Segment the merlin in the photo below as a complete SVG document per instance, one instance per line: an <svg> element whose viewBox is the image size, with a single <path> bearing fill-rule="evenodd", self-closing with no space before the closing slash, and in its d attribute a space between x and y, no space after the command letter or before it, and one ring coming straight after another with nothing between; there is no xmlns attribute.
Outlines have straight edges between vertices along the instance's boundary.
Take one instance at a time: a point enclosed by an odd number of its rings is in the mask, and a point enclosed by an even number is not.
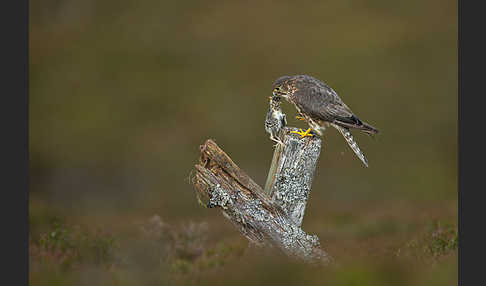
<svg viewBox="0 0 486 286"><path fill-rule="evenodd" d="M274 141L278 144L284 146L284 144L281 140L279 135L282 128L286 126L286 117L281 108L281 97L277 96L269 96L270 102L270 106L266 116L265 125L265 129L270 135L270 139Z"/></svg>
<svg viewBox="0 0 486 286"><path fill-rule="evenodd" d="M376 128L360 120L342 100L334 90L324 83L313 77L306 75L297 75L293 76L283 76L277 79L273 84L273 95L283 97L295 106L300 116L295 117L306 121L310 127L305 131L301 130L292 132L301 135L301 138L308 136L313 136L311 130L315 131L319 136L329 126L336 128L343 136L351 148L367 168L368 166L367 160L350 133L350 129L356 129L371 135L379 133Z"/></svg>

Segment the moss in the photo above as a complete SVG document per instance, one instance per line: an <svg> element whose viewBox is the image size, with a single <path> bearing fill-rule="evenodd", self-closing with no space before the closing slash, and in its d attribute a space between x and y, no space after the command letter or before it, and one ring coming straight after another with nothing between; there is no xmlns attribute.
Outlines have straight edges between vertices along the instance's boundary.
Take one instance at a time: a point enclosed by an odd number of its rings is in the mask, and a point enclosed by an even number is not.
<svg viewBox="0 0 486 286"><path fill-rule="evenodd" d="M113 236L99 231L92 233L86 230L82 230L78 227L69 227L56 221L52 223L50 229L46 232L40 234L40 238L36 241L31 241L31 258L36 259L40 262L46 262L46 263L60 266L60 270L65 271L78 264L86 263L91 264L103 264L107 265L113 262L113 255L114 251L117 246L117 241Z"/></svg>
<svg viewBox="0 0 486 286"><path fill-rule="evenodd" d="M171 271L174 273L178 273L185 274L189 273L192 269L193 268L193 264L189 261L182 259L178 259L171 263Z"/></svg>
<svg viewBox="0 0 486 286"><path fill-rule="evenodd" d="M442 228L439 223L436 229L429 234L426 239L426 243L427 248L426 249L432 256L437 257L441 256L446 255L452 251L456 250L458 246L458 233L457 229L451 228Z"/></svg>
<svg viewBox="0 0 486 286"><path fill-rule="evenodd" d="M431 223L425 233L420 236L410 240L406 243L404 248L400 248L395 253L397 257L412 257L419 261L435 261L451 254L457 250L458 246L458 232L456 227L452 225L443 226L438 222L436 223Z"/></svg>

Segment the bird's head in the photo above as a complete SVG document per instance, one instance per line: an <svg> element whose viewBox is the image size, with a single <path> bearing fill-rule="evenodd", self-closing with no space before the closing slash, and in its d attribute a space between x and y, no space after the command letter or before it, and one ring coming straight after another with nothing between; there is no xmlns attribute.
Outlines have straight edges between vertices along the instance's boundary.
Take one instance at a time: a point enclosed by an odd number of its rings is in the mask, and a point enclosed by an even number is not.
<svg viewBox="0 0 486 286"><path fill-rule="evenodd" d="M288 98L291 94L292 93L291 84L292 77L288 76L282 76L275 81L272 86L272 92L274 96L280 96L286 98Z"/></svg>

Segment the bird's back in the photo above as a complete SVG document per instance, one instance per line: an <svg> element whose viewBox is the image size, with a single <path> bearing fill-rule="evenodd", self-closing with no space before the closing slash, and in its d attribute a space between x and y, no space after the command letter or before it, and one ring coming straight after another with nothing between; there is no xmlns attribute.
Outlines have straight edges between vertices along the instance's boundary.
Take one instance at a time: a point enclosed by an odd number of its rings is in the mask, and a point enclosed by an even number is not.
<svg viewBox="0 0 486 286"><path fill-rule="evenodd" d="M358 129L368 133L374 134L378 132L378 130L372 126L360 120L342 100L334 90L326 84L319 80L313 77L305 75L299 75L294 77L294 85L295 91L291 98L292 101L300 111L305 113L315 121L332 123L344 127Z"/></svg>

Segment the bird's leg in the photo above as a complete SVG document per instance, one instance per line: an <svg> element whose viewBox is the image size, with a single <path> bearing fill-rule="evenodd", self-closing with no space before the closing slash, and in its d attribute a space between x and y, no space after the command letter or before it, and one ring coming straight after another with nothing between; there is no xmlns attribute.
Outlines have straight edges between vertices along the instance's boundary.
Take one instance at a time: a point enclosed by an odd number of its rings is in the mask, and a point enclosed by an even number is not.
<svg viewBox="0 0 486 286"><path fill-rule="evenodd" d="M313 135L311 132L311 130L313 129L309 128L303 133L305 134L301 134L302 138L308 136L308 137L312 137Z"/></svg>
<svg viewBox="0 0 486 286"><path fill-rule="evenodd" d="M302 137L300 138L308 137L306 136L310 137L315 136L311 133L311 128L309 128L305 131L303 131L303 130L299 128L299 131L292 131L289 133L293 133L298 134Z"/></svg>
<svg viewBox="0 0 486 286"><path fill-rule="evenodd" d="M283 144L283 142L279 140L280 141L276 141L278 142L272 146L276 147L280 145L282 148L286 146L284 142Z"/></svg>
<svg viewBox="0 0 486 286"><path fill-rule="evenodd" d="M298 115L294 117L296 118L296 119L304 121L305 119L306 121L305 117L301 116L301 114Z"/></svg>
<svg viewBox="0 0 486 286"><path fill-rule="evenodd" d="M283 143L280 139L273 136L270 139L276 142L277 143L273 146L276 147L279 145L282 145L280 146L285 147L285 143Z"/></svg>

